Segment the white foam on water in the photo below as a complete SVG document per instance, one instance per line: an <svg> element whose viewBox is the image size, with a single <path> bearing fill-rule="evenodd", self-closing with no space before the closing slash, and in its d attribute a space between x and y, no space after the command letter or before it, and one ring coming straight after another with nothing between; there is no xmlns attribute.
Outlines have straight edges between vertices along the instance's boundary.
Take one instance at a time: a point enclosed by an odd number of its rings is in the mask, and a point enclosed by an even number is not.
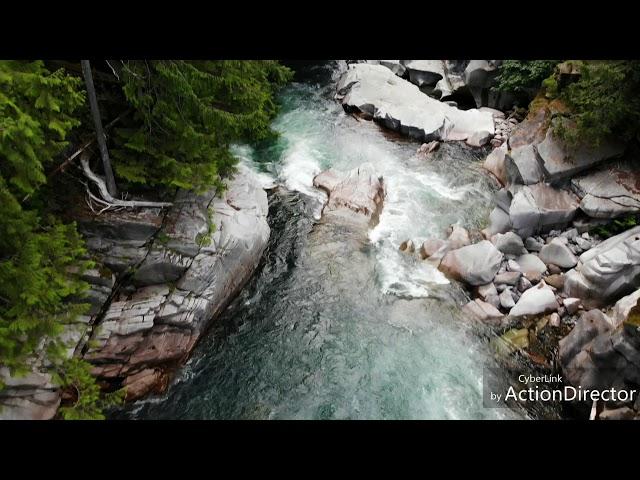
<svg viewBox="0 0 640 480"><path fill-rule="evenodd" d="M270 189L276 187L276 182L274 176L259 169L259 165L254 160L254 151L252 147L248 145L241 145L235 144L230 147L231 152L239 161L238 168L240 171L245 170L250 170L261 186L265 189Z"/></svg>

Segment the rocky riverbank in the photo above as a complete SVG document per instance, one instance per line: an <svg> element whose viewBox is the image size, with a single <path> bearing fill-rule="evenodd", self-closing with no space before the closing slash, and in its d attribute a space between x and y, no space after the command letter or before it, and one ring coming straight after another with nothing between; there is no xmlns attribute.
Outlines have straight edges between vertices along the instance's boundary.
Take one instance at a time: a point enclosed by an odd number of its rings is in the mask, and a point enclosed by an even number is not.
<svg viewBox="0 0 640 480"><path fill-rule="evenodd" d="M74 214L97 266L83 277L91 286L89 293L90 311L67 329L65 335L69 348L68 354L81 356L94 365L94 373L106 389L126 387L127 399L132 400L166 388L173 370L185 360L200 337L240 290L256 269L269 238L267 195L253 174L244 168L228 184L228 190L220 197L212 190L200 195L187 191L179 191L171 208L165 211L146 209L134 212L106 212L98 216L80 205ZM2 372L8 387L1 393L2 418L19 419L45 419L54 417L61 400L61 393L49 375L41 372L41 364L34 358L33 373L23 378L8 378L6 372Z"/></svg>
<svg viewBox="0 0 640 480"><path fill-rule="evenodd" d="M384 126L429 143L419 148L418 153L428 155L437 148L437 141L463 140L473 147L491 142L493 149L483 164L502 187L495 194L495 207L489 218L489 225L481 231L468 231L460 225L452 225L444 238L433 238L416 247L410 238L398 246L400 250L431 263L452 279L464 283L473 299L463 307L468 317L493 327L510 353L517 351L551 370L563 372L569 385L585 388L637 388L640 383L640 339L636 309L640 288L640 226L603 240L591 231L595 228L625 214L640 212L640 193L635 165L637 149L611 138L594 147L588 144L568 145L554 134L562 106L538 97L524 122L505 121L505 114L493 113L493 128L487 127L486 118L480 115L487 96L474 95L480 109L463 111L429 97L421 87L446 79L447 63L433 61L415 66L412 61L379 61L379 65L352 64L338 86L338 96L347 111L355 109ZM640 401L623 404L598 404L594 410L600 418L640 418ZM466 82L458 76L454 83L459 87ZM543 349L534 347L542 341L549 343ZM407 80L391 78L403 74ZM478 84L490 86L488 79ZM416 104L420 113L412 111Z"/></svg>

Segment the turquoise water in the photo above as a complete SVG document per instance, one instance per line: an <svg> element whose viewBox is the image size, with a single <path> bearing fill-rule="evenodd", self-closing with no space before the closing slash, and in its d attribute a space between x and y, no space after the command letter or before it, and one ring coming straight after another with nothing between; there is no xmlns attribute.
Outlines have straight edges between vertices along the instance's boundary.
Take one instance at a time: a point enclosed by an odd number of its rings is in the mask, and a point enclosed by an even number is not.
<svg viewBox="0 0 640 480"><path fill-rule="evenodd" d="M431 160L414 155L419 145L387 134L371 122L348 116L332 98L335 67L324 67L288 87L280 96L282 109L273 126L281 135L277 141L256 147L238 146L234 149L243 166L259 173L265 184L285 186L270 196L271 241L259 272L199 345L166 394L136 403L118 415L134 418L261 419L457 419L512 418L517 415L505 409L489 409L482 406L482 367L493 366L486 341L459 312L468 299L466 293L430 265L399 253L398 245L409 237L417 243L430 237L443 237L446 226L456 222L467 227L481 227L491 207L491 183L478 166L482 154L458 144L444 144ZM378 226L367 232L357 232L318 220L318 204L324 195L311 186L314 175L329 167L345 170L369 161L384 178L388 194Z"/></svg>

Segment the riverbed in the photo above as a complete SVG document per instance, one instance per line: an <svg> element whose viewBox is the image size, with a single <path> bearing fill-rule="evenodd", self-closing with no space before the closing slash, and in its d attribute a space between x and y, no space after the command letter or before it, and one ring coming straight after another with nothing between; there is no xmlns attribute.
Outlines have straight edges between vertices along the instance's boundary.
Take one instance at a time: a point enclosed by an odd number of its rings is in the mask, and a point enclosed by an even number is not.
<svg viewBox="0 0 640 480"><path fill-rule="evenodd" d="M399 244L410 238L417 244L431 237L445 238L446 227L456 223L470 229L483 228L491 208L495 186L479 165L486 152L457 142L443 144L430 158L415 154L419 144L388 133L374 123L346 114L333 97L340 64L328 63L304 71L278 96L281 110L273 125L280 138L254 147L240 145L233 148L241 167L255 170L269 190L271 238L258 272L200 343L165 394L134 403L115 417L159 419L488 419L521 418L523 413L483 406L482 397L484 367L496 367L486 335L480 335L475 324L462 316L461 307L470 299L465 291L428 263L398 251ZM311 186L314 175L330 167L345 171L368 161L385 180L386 197L378 225L360 234L323 221L319 209L325 194Z"/></svg>

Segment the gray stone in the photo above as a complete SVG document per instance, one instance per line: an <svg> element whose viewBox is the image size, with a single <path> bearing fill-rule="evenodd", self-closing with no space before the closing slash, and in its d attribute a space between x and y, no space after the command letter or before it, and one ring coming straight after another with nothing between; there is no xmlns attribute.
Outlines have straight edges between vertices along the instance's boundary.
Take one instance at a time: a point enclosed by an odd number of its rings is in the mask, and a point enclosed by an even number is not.
<svg viewBox="0 0 640 480"><path fill-rule="evenodd" d="M493 133L486 131L475 131L466 141L467 145L474 147L481 147L489 143L493 137Z"/></svg>
<svg viewBox="0 0 640 480"><path fill-rule="evenodd" d="M514 231L521 237L528 237L535 233L547 231L553 228L562 227L570 224L574 217L579 206L577 197L570 192L555 189L543 183L522 187L515 193L509 210L509 214Z"/></svg>
<svg viewBox="0 0 640 480"><path fill-rule="evenodd" d="M543 247L540 252L539 257L545 264L553 264L563 268L571 268L578 264L578 259L565 244L558 239L553 239L551 242Z"/></svg>
<svg viewBox="0 0 640 480"><path fill-rule="evenodd" d="M509 259L507 263L507 270L511 272L521 272L521 268L519 264L514 260L513 259Z"/></svg>
<svg viewBox="0 0 640 480"><path fill-rule="evenodd" d="M595 218L608 219L631 213L640 212L640 176L634 161L625 161L572 180L572 187L580 199L580 208L589 216Z"/></svg>
<svg viewBox="0 0 640 480"><path fill-rule="evenodd" d="M448 244L445 240L439 239L429 239L424 242L421 246L419 252L423 260L432 256L437 252L449 248Z"/></svg>
<svg viewBox="0 0 640 480"><path fill-rule="evenodd" d="M557 138L553 132L555 128L548 128L544 141L537 145L538 154L542 162L542 167L545 173L545 181L554 182L570 178L583 171L596 166L607 160L620 156L624 153L625 146L623 143L611 140L604 140L597 148L585 142L576 146L569 146ZM556 123L555 119L552 124Z"/></svg>
<svg viewBox="0 0 640 480"><path fill-rule="evenodd" d="M477 299L470 302L463 307L463 312L467 315L480 321L486 323L493 325L499 325L504 316L499 310L492 305Z"/></svg>
<svg viewBox="0 0 640 480"><path fill-rule="evenodd" d="M562 303L565 308L567 313L571 315L575 314L579 309L581 304L580 299L571 297L567 298L565 298Z"/></svg>
<svg viewBox="0 0 640 480"><path fill-rule="evenodd" d="M522 275L520 272L515 272L507 272L499 274L494 278L494 282L496 286L499 285L504 284L513 286L517 285L519 280Z"/></svg>
<svg viewBox="0 0 640 480"><path fill-rule="evenodd" d="M495 283L490 283L485 285L481 285L476 288L476 293L480 298L484 300L487 296L492 295L497 295L498 293L494 284Z"/></svg>
<svg viewBox="0 0 640 480"><path fill-rule="evenodd" d="M560 315L557 313L552 313L549 319L549 325L556 328L560 326L561 322Z"/></svg>
<svg viewBox="0 0 640 480"><path fill-rule="evenodd" d="M506 254L520 255L526 253L522 239L518 235L513 232L508 232L503 234L499 233L491 237L491 241L496 247L500 251Z"/></svg>
<svg viewBox="0 0 640 480"><path fill-rule="evenodd" d="M547 269L546 265L535 255L531 254L525 254L518 257L516 261L520 266L522 273L534 272L539 274L543 274Z"/></svg>
<svg viewBox="0 0 640 480"><path fill-rule="evenodd" d="M491 113L474 110L460 110L445 104L426 95L415 85L394 75L388 68L379 65L351 64L343 75L337 85L337 99L347 108L356 109L368 115L386 127L423 142L434 140L468 140L475 132L486 131L494 134L494 123Z"/></svg>
<svg viewBox="0 0 640 480"><path fill-rule="evenodd" d="M521 276L518 282L518 290L521 294L522 293L527 290L533 286L529 280L524 276Z"/></svg>
<svg viewBox="0 0 640 480"><path fill-rule="evenodd" d="M523 185L531 185L544 181L544 174L539 161L535 145L523 145L512 150L511 153L506 155L504 160L505 164L506 177L508 185L518 184Z"/></svg>
<svg viewBox="0 0 640 480"><path fill-rule="evenodd" d="M579 256L579 262L576 268L566 273L565 292L568 296L581 298L585 306L592 307L601 306L616 300L640 287L640 227L635 227L608 239Z"/></svg>
<svg viewBox="0 0 640 480"><path fill-rule="evenodd" d="M504 255L495 248L491 242L485 240L476 244L471 245L447 252L439 266L439 269L453 278L467 283L474 286L483 285L491 282L499 269Z"/></svg>
<svg viewBox="0 0 640 480"><path fill-rule="evenodd" d="M485 299L486 302L490 304L497 309L498 308L500 307L500 300L497 291L495 295L488 295Z"/></svg>
<svg viewBox="0 0 640 480"><path fill-rule="evenodd" d="M540 282L539 284L525 291L516 305L510 311L508 315L515 318L522 317L527 317L536 316L552 312L557 310L559 306L552 290L544 282Z"/></svg>
<svg viewBox="0 0 640 480"><path fill-rule="evenodd" d="M453 250L466 246L471 244L471 242L468 231L464 228L457 225L451 225L451 232L448 238L448 241L450 249Z"/></svg>
<svg viewBox="0 0 640 480"><path fill-rule="evenodd" d="M344 174L331 169L321 173L314 178L313 183L315 187L324 190L328 196L328 202L323 211L333 211L343 208L350 210L357 214L361 214L370 219L372 223L376 223L382 208L385 194L382 177L377 174L372 164L366 163Z"/></svg>
<svg viewBox="0 0 640 480"><path fill-rule="evenodd" d="M506 309L511 309L515 304L514 300L512 296L511 290L507 289L505 289L499 296L501 306Z"/></svg>
<svg viewBox="0 0 640 480"><path fill-rule="evenodd" d="M402 61L409 75L409 81L419 87L424 86L436 85L445 75L445 68L442 60L411 60L407 61Z"/></svg>
<svg viewBox="0 0 640 480"><path fill-rule="evenodd" d="M539 252L545 244L541 242L532 237L527 237L524 243L524 245L527 250L532 251Z"/></svg>
<svg viewBox="0 0 640 480"><path fill-rule="evenodd" d="M577 246L581 248L584 251L588 250L592 247L592 243L590 241L580 237L576 237L574 240Z"/></svg>

